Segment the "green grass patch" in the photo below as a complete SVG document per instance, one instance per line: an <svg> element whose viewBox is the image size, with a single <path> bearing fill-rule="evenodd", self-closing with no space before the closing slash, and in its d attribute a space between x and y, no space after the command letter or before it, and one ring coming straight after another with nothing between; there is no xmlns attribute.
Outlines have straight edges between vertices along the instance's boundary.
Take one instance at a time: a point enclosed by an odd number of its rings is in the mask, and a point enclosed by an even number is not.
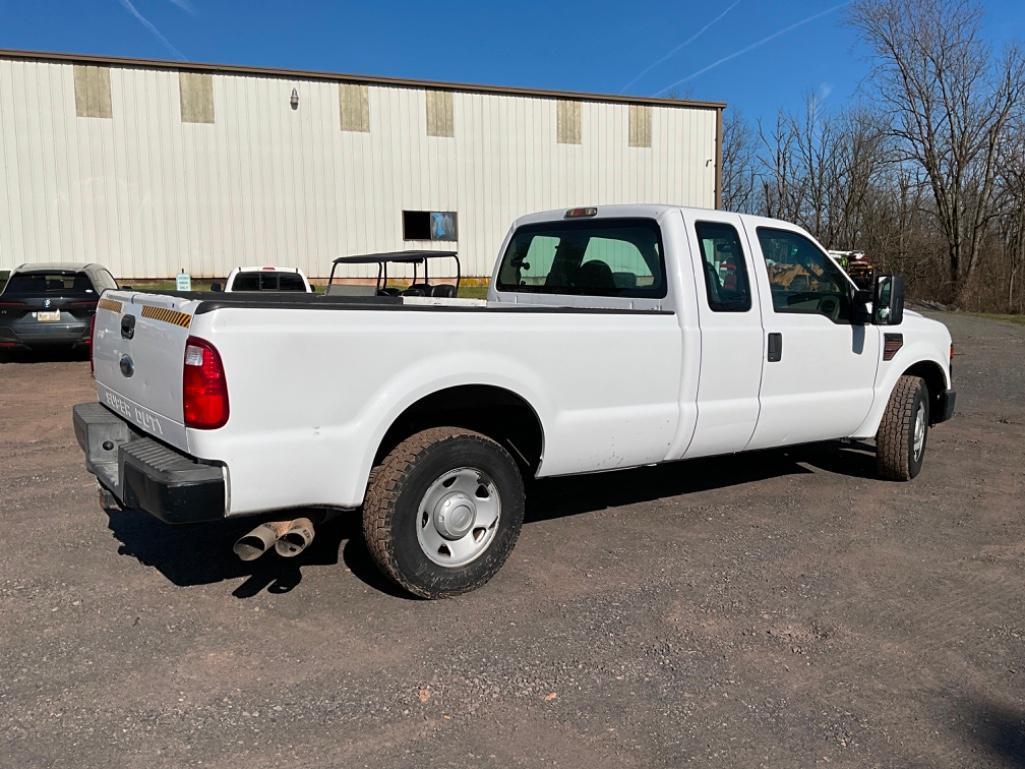
<svg viewBox="0 0 1025 769"><path fill-rule="evenodd" d="M136 280L128 279L118 281L122 288L130 287L133 290L149 292L170 291L176 291L176 281L172 279L170 280ZM223 280L219 281L215 280L202 280L196 279L192 281L192 289L196 291L209 291L211 282L219 282L223 284Z"/></svg>

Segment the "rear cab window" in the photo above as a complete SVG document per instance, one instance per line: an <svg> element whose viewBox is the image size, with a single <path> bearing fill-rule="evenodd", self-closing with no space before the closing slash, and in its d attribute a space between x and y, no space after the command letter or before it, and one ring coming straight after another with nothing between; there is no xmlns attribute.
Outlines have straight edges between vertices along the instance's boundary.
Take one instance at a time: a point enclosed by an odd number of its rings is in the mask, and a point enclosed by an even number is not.
<svg viewBox="0 0 1025 769"><path fill-rule="evenodd" d="M666 268L660 230L656 220L639 218L607 218L599 219L558 221L524 225L515 231L503 256L498 274L497 287L499 291L541 294L659 299L667 296Z"/></svg>
<svg viewBox="0 0 1025 769"><path fill-rule="evenodd" d="M80 295L93 295L97 293L88 275L84 272L48 270L50 271L31 271L19 272L11 275L3 292L9 295L46 295L57 296Z"/></svg>
<svg viewBox="0 0 1025 769"><path fill-rule="evenodd" d="M270 271L261 271L259 272L241 272L236 275L230 290L237 292L250 291L293 291L306 292L306 287L302 278L298 273Z"/></svg>

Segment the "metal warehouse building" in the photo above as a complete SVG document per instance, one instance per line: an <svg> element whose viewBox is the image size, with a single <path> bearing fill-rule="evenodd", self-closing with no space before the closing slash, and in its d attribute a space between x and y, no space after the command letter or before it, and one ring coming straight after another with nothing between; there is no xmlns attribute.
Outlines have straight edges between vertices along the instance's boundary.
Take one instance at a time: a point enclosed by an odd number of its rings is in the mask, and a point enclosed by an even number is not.
<svg viewBox="0 0 1025 769"><path fill-rule="evenodd" d="M488 275L501 240L514 217L539 209L626 202L674 203L713 207L721 184L721 104L406 80L327 73L0 50L0 270L28 261L97 261L122 278L169 277L183 268L195 276L221 277L237 264L298 264L312 276L327 276L334 256L408 248L458 248L467 274Z"/></svg>

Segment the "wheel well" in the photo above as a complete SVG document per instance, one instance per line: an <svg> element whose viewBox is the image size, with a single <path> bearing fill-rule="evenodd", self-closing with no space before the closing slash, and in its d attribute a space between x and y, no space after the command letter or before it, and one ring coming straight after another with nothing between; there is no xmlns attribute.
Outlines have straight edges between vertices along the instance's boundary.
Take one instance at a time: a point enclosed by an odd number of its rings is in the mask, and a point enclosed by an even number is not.
<svg viewBox="0 0 1025 769"><path fill-rule="evenodd" d="M400 414L387 431L375 456L374 465L378 464L397 444L414 433L431 427L444 426L462 427L482 433L502 444L532 476L539 466L543 452L543 430L537 414L527 401L511 391L496 386L468 385L440 390L417 401Z"/></svg>
<svg viewBox="0 0 1025 769"><path fill-rule="evenodd" d="M903 374L923 378L927 387L929 396L930 414L930 421L935 413L939 413L940 403L942 397L947 388L945 375L941 367L933 361L921 361L908 368Z"/></svg>

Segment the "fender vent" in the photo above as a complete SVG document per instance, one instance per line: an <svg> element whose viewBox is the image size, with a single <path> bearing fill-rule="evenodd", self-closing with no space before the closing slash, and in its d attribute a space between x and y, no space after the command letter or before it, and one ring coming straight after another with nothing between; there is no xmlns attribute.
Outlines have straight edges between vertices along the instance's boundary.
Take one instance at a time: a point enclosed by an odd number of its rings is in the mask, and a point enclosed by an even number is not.
<svg viewBox="0 0 1025 769"><path fill-rule="evenodd" d="M883 360L888 361L892 360L903 345L903 335L899 333L884 333Z"/></svg>

